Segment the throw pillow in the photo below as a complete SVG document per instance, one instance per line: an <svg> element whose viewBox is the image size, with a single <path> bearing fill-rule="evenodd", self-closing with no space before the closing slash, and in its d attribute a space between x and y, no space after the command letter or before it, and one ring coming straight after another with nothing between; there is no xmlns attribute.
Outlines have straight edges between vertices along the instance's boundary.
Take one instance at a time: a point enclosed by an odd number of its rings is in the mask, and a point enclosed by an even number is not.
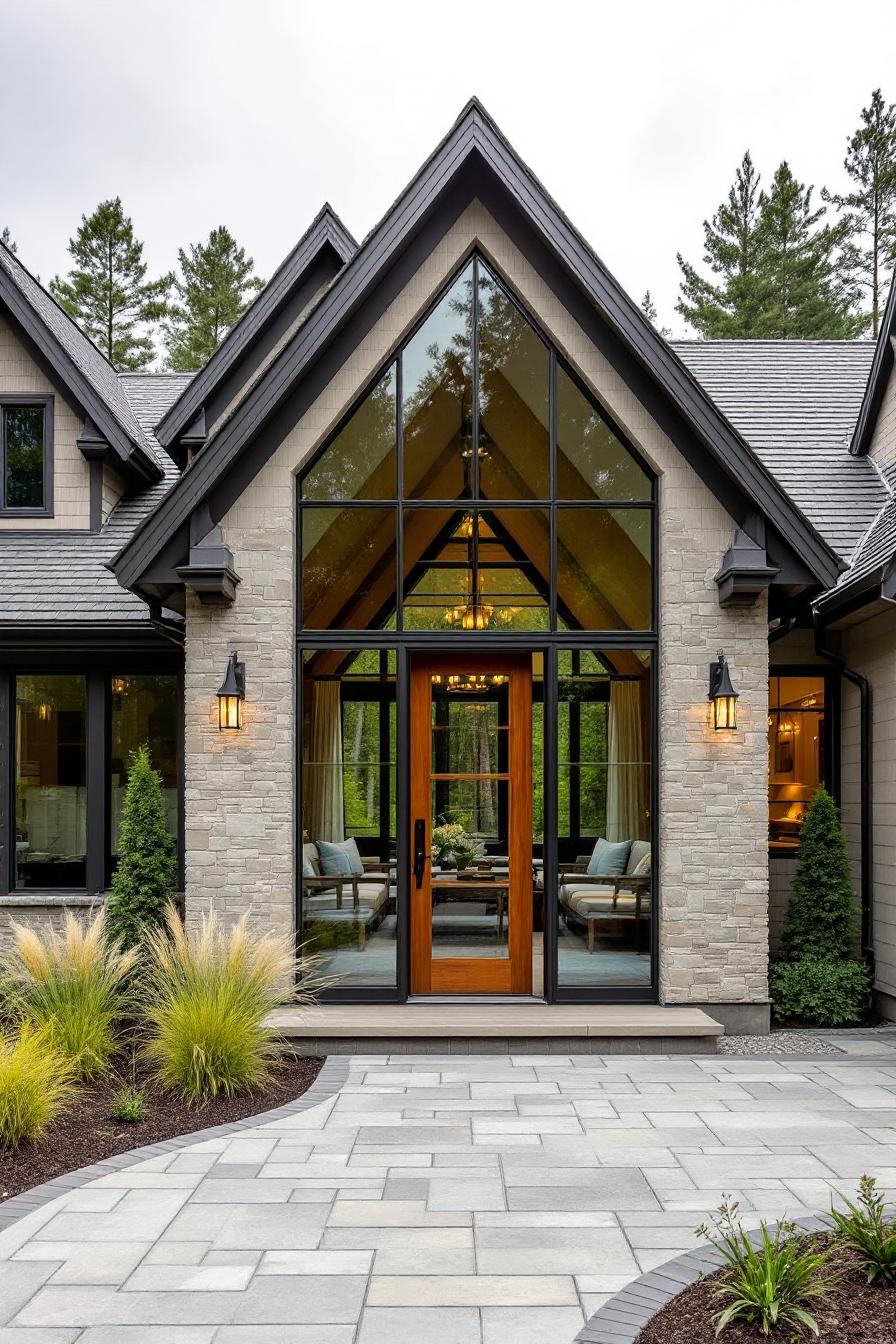
<svg viewBox="0 0 896 1344"><path fill-rule="evenodd" d="M322 873L329 876L362 876L364 871L355 839L353 837L341 842L316 841L320 858Z"/></svg>
<svg viewBox="0 0 896 1344"><path fill-rule="evenodd" d="M627 841L612 843L603 838L599 838L596 844L586 870L588 875L595 876L619 876L624 875L630 852L632 841Z"/></svg>
<svg viewBox="0 0 896 1344"><path fill-rule="evenodd" d="M648 875L651 871L651 855L648 851L637 864L634 869L632 875Z"/></svg>

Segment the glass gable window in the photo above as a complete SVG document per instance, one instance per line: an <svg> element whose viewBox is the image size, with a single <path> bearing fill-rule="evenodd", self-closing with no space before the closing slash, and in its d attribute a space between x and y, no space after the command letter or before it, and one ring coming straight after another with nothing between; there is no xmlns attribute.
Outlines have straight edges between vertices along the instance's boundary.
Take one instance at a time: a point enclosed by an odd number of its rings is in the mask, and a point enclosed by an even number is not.
<svg viewBox="0 0 896 1344"><path fill-rule="evenodd" d="M772 851L788 851L797 848L803 818L820 784L830 787L829 768L826 746L826 684L824 676L811 674L774 676L769 681L769 840Z"/></svg>
<svg viewBox="0 0 896 1344"><path fill-rule="evenodd" d="M0 511L44 513L48 507L47 474L46 466L48 439L48 402L44 400L32 404L16 401L4 401L0 406Z"/></svg>
<svg viewBox="0 0 896 1344"><path fill-rule="evenodd" d="M485 262L478 255L468 262L303 474L300 481L301 625L305 630L439 630L650 631L653 626L653 572L654 494L652 477L594 397L589 395Z"/></svg>

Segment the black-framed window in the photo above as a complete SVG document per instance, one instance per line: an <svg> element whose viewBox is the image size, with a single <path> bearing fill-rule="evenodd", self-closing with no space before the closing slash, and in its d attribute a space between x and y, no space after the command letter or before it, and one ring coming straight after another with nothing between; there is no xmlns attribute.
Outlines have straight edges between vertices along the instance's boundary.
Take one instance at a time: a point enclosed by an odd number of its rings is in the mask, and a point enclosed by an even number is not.
<svg viewBox="0 0 896 1344"><path fill-rule="evenodd" d="M465 632L577 631L650 633L655 626L655 483L647 465L485 261L475 254L465 263L397 354L382 368L299 479L300 626L307 630L373 630Z"/></svg>
<svg viewBox="0 0 896 1344"><path fill-rule="evenodd" d="M814 667L788 668L774 671L769 680L768 738L769 746L769 845L772 853L794 853L798 847L800 830L807 810L818 787L823 785L836 796L837 788L833 722L836 707L833 682L826 669Z"/></svg>
<svg viewBox="0 0 896 1344"><path fill-rule="evenodd" d="M16 677L14 709L15 758L13 800L13 883L13 889L84 889L86 885L87 825L87 687L84 675L41 673Z"/></svg>
<svg viewBox="0 0 896 1344"><path fill-rule="evenodd" d="M2 394L0 398L0 513L7 515L46 516L52 513L52 484L53 402L50 396L25 396Z"/></svg>

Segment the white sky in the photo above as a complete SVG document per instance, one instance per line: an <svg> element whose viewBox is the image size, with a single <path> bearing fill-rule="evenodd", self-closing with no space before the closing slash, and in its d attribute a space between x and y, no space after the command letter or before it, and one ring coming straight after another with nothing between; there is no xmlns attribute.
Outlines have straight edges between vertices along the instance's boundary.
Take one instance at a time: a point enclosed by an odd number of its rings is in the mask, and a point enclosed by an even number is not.
<svg viewBox="0 0 896 1344"><path fill-rule="evenodd" d="M649 286L664 320L679 335L677 249L694 261L701 256L702 221L722 199L747 146L767 179L784 156L801 180L841 188L844 146L875 86L896 102L896 4L891 0L811 0L575 2L343 0L340 4L278 0L0 0L0 226L10 225L24 263L46 280L67 266L66 240L99 200L120 193L154 273L174 266L177 247L204 238L212 226L226 222L268 277L327 198L359 239L375 223L449 127L470 94L477 93L510 140L610 268L637 299Z"/></svg>

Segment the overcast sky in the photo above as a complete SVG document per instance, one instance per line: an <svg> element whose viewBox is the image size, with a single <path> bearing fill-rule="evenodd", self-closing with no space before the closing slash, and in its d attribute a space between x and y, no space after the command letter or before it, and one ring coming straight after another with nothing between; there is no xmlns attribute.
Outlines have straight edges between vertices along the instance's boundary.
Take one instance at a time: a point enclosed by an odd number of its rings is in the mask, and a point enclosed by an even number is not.
<svg viewBox="0 0 896 1344"><path fill-rule="evenodd" d="M477 93L517 149L621 282L638 298L650 287L664 322L679 334L677 249L696 261L701 254L702 219L717 207L747 147L767 179L784 156L801 180L841 188L844 146L875 86L896 102L896 6L892 0L700 2L521 0L440 1L164 0L0 0L0 228L9 225L24 263L46 280L67 268L66 243L82 215L104 198L120 194L155 273L174 266L178 246L201 239L217 224L226 223L268 276L327 198L358 239L377 221L451 124L470 94Z"/></svg>

